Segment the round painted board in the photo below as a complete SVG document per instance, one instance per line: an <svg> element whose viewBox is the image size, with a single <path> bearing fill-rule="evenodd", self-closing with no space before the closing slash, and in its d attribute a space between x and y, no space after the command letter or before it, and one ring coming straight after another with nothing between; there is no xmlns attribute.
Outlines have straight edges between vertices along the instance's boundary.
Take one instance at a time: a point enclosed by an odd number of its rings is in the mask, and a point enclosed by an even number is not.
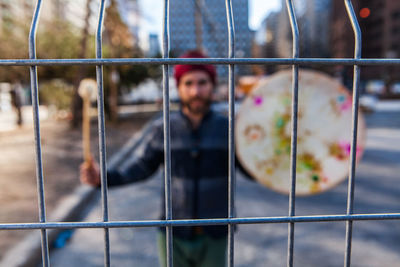
<svg viewBox="0 0 400 267"><path fill-rule="evenodd" d="M319 193L330 189L346 179L349 171L351 134L352 128L352 97L340 82L320 72L308 70L299 70L298 125L296 183L296 195L307 195ZM247 97L243 102L237 115L235 128L236 134L235 139L237 156L245 169L260 183L274 190L285 194L289 194L291 181L290 173L291 129L292 81L292 72L288 70L279 72L263 80L259 84ZM359 113L358 120L358 135L356 160L360 160L365 144L365 125L363 117Z"/></svg>

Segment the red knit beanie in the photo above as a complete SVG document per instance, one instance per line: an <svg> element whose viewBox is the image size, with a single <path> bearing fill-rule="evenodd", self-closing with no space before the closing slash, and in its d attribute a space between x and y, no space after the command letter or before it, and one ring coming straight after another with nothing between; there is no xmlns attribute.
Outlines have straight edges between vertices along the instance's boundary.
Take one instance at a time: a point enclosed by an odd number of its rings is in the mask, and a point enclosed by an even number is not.
<svg viewBox="0 0 400 267"><path fill-rule="evenodd" d="M204 65L175 65L174 70L174 76L178 87L181 78L184 74L190 71L199 70L205 71L205 72L209 74L211 80L214 85L216 84L216 70L215 66L211 65L207 65L203 64ZM202 52L195 50L194 50L186 52L179 58L207 58Z"/></svg>

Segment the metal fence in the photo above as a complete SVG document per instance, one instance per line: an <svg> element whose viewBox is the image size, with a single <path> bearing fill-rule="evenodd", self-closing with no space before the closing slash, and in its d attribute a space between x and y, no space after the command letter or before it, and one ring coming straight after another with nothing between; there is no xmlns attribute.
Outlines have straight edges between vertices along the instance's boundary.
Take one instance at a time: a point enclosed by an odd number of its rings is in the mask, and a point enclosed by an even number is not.
<svg viewBox="0 0 400 267"><path fill-rule="evenodd" d="M40 221L36 223L22 223L0 224L0 230L11 230L36 229L41 231L42 253L43 266L50 266L49 257L49 248L46 229L104 228L104 266L110 266L110 251L109 228L138 227L166 227L167 257L167 266L173 266L172 243L172 226L214 225L228 225L228 266L234 266L234 236L233 229L235 224L253 224L288 223L288 235L287 266L293 266L294 232L296 222L346 221L346 236L344 262L344 266L350 266L353 222L359 220L400 220L400 213L358 214L353 213L354 186L357 133L360 72L360 66L373 65L400 65L400 59L361 59L361 31L352 5L351 0L344 0L348 16L353 28L355 40L354 59L299 58L299 33L294 8L293 0L286 0L286 6L289 16L293 39L293 58L235 58L235 31L232 6L232 0L225 0L227 20L227 26L229 34L229 53L227 58L184 58L169 58L169 0L164 0L163 51L163 58L159 59L149 58L123 58L102 59L102 33L106 0L101 0L96 37L96 59L36 59L36 36L42 0L37 0L29 36L29 59L12 60L12 59L0 60L0 66L26 66L30 68L30 77L33 108L36 157L36 171ZM140 64L163 65L163 104L165 167L165 200L166 220L129 221L109 221L108 211L106 165L106 157L103 85L103 65L137 65ZM99 130L102 210L103 214L103 222L46 222L46 212L44 196L44 189L39 115L37 67L42 65L52 66L59 65L95 65L98 88L98 112ZM228 218L214 219L200 219L174 220L171 205L170 129L169 120L170 107L169 102L169 65L175 64L219 64L228 65L229 71L229 192L229 207ZM291 187L289 197L289 209L288 216L276 217L238 218L234 213L235 194L234 127L234 69L237 64L292 65L292 90L291 173ZM348 182L347 214L331 215L295 216L296 159L297 139L298 89L298 69L300 65L349 65L354 66L352 118L352 133L350 171Z"/></svg>

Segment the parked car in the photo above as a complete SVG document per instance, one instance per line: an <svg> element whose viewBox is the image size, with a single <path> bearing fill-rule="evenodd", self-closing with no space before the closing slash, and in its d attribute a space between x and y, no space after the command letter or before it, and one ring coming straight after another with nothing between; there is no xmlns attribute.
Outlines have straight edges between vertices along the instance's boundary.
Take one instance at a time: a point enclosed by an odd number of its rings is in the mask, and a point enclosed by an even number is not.
<svg viewBox="0 0 400 267"><path fill-rule="evenodd" d="M392 84L390 88L390 93L393 94L400 94L400 82L396 82Z"/></svg>
<svg viewBox="0 0 400 267"><path fill-rule="evenodd" d="M378 101L378 99L375 95L367 94L363 94L365 95L361 95L359 99L359 104L362 111L366 113L370 113L375 111L376 105Z"/></svg>
<svg viewBox="0 0 400 267"><path fill-rule="evenodd" d="M385 93L385 84L383 80L369 80L371 81L367 81L365 89L367 94L381 95Z"/></svg>

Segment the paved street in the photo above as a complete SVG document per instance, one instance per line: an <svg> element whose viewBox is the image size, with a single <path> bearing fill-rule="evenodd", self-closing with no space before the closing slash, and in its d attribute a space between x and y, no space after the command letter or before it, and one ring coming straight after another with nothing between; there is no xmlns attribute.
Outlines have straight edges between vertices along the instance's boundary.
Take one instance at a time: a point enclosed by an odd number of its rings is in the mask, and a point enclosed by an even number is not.
<svg viewBox="0 0 400 267"><path fill-rule="evenodd" d="M400 109L384 106L376 112L366 116L368 129L367 136L367 148L357 171L355 198L355 213L366 213L400 212L400 188L399 184L400 174ZM297 223L295 230L295 266L343 266L345 235L345 222L325 222L323 223ZM400 221L364 221L354 223L353 237L352 266L400 266ZM286 266L287 240L287 224L270 224L268 225L241 225L235 237L235 266ZM157 219L160 207L161 175L157 175L146 182L109 191L110 220L126 220ZM139 229L110 229L112 266L157 266L156 229L137 228ZM63 248L55 250L51 253L51 264L56 267L71 266L103 266L103 234L101 229L81 229L75 231L70 241ZM278 194L238 176L237 185L237 211L239 217L283 216L288 214L288 197ZM296 215L341 214L346 213L347 183L343 183L335 189L317 196L296 198ZM101 204L97 201L87 216L85 221L101 221Z"/></svg>

